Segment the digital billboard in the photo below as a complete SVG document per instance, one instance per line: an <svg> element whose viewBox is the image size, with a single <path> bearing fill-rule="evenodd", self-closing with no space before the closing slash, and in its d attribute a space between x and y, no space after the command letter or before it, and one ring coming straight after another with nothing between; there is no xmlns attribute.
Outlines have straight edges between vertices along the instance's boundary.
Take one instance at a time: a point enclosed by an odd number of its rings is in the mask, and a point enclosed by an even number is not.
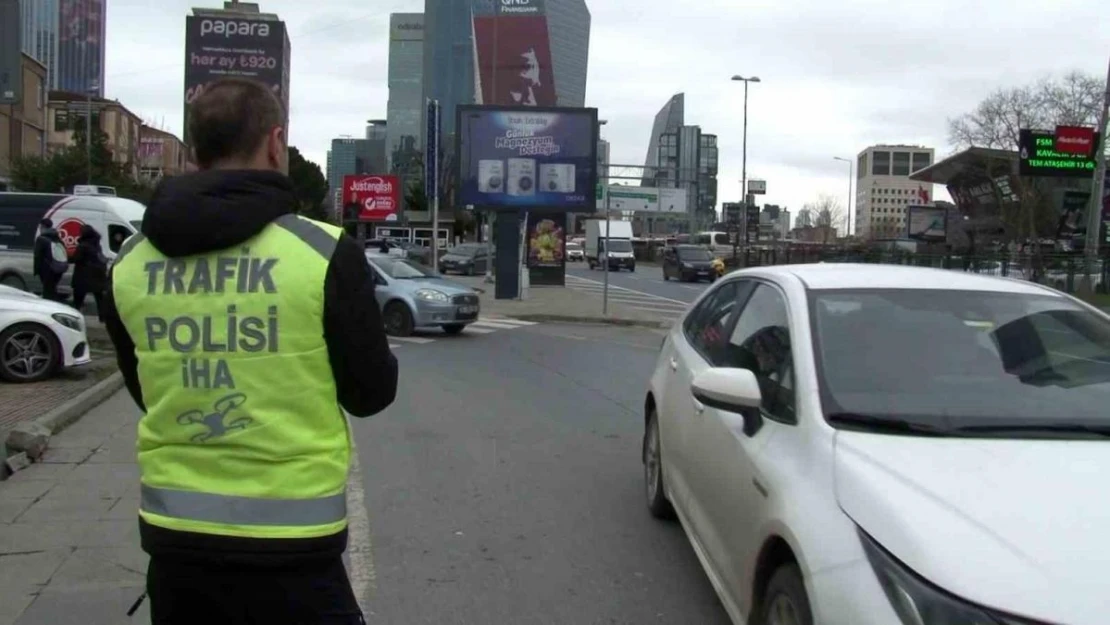
<svg viewBox="0 0 1110 625"><path fill-rule="evenodd" d="M547 19L540 0L500 0L495 13L485 15L477 14L473 19L474 39L477 58L477 71L482 104L491 105L553 106L557 104L552 56Z"/></svg>
<svg viewBox="0 0 1110 625"><path fill-rule="evenodd" d="M59 0L59 33L56 71L57 75L56 85L58 89L84 94L91 91L94 96L104 97L104 65L106 25L105 0Z"/></svg>
<svg viewBox="0 0 1110 625"><path fill-rule="evenodd" d="M359 205L358 220L363 221L396 221L401 199L400 194L401 185L398 177L390 175L345 175L343 179L343 198L346 205Z"/></svg>
<svg viewBox="0 0 1110 625"><path fill-rule="evenodd" d="M944 207L913 205L906 207L907 215L907 238L920 241L945 241L947 237L947 211Z"/></svg>
<svg viewBox="0 0 1110 625"><path fill-rule="evenodd" d="M1019 129L1019 173L1023 176L1056 177L1092 177L1096 167L1095 159L1090 155L1060 152L1056 150L1056 136L1054 131L1027 129ZM1095 136L1095 150L1091 154L1097 153L1099 141Z"/></svg>
<svg viewBox="0 0 1110 625"><path fill-rule="evenodd" d="M186 16L185 76L184 87L184 142L190 146L188 131L188 115L190 104L204 91L208 84L221 78L238 77L252 79L267 85L282 102L286 112L286 127L288 123L289 89L289 45L284 22L274 20L247 19L237 15L204 15Z"/></svg>
<svg viewBox="0 0 1110 625"><path fill-rule="evenodd" d="M456 160L459 184L456 200L458 206L472 205L480 209L549 209L576 212L594 212L598 176L596 155L598 139L597 108L553 108L470 106L457 106Z"/></svg>

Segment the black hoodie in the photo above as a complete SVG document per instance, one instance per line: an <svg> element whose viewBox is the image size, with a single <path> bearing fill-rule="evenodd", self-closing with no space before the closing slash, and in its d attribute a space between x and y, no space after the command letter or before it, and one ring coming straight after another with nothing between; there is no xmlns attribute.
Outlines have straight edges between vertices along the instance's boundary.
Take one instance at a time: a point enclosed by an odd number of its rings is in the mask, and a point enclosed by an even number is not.
<svg viewBox="0 0 1110 625"><path fill-rule="evenodd" d="M295 212L298 202L289 178L277 172L218 170L165 179L156 189L143 219L142 234L162 253L172 258L208 253L236 246L252 237L278 217ZM391 354L373 291L374 282L363 251L354 239L341 235L326 272L323 332L337 389L337 402L353 416L366 417L384 410L395 398L398 371L396 358ZM290 558L333 556L342 552L346 545L346 531L336 536L307 540L263 540L221 537L170 531L140 522L143 547L148 553L207 558L220 551L220 560L245 556L252 563L286 562ZM124 328L113 299L110 276L104 303L104 322L115 346L121 373L134 400L145 411L133 340Z"/></svg>

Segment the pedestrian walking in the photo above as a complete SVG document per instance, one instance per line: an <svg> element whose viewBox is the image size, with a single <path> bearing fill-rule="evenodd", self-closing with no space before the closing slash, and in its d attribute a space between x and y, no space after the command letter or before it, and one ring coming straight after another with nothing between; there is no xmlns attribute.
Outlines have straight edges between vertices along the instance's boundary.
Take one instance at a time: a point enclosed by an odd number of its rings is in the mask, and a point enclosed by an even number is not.
<svg viewBox="0 0 1110 625"><path fill-rule="evenodd" d="M73 300L73 307L81 312L86 298L91 293L96 304L99 319L103 322L103 292L106 286L108 262L101 248L101 235L92 225L84 224L81 229L73 259L74 270L72 278Z"/></svg>
<svg viewBox="0 0 1110 625"><path fill-rule="evenodd" d="M384 332L365 251L339 228L298 216L299 202L289 179L284 107L266 86L244 78L218 79L189 106L188 131L199 171L163 180L153 194L139 233L128 239L114 261L104 302L104 316L128 390L144 413L138 425L138 462L141 474L139 524L142 547L150 556L146 587L154 624L352 624L364 622L341 558L347 544L346 486L352 450L346 415L366 417L384 410L395 398L398 369Z"/></svg>
<svg viewBox="0 0 1110 625"><path fill-rule="evenodd" d="M57 286L68 269L68 254L58 232L54 227L51 219L46 218L40 221L39 234L35 241L33 255L33 274L39 278L43 288L42 298L50 300L61 301Z"/></svg>

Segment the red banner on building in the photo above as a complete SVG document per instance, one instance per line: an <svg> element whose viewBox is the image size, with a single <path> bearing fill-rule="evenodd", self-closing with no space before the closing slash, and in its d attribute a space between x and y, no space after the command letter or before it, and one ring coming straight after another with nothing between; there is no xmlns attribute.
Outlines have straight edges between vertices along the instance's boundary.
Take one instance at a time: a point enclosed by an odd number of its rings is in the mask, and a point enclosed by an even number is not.
<svg viewBox="0 0 1110 625"><path fill-rule="evenodd" d="M401 198L399 177L390 175L351 175L343 177L343 197L345 205L356 204L360 205L359 220L364 221L391 221L396 220Z"/></svg>
<svg viewBox="0 0 1110 625"><path fill-rule="evenodd" d="M1095 137L1094 128L1081 126L1056 126L1054 151L1066 154L1089 156L1093 153Z"/></svg>
<svg viewBox="0 0 1110 625"><path fill-rule="evenodd" d="M483 105L557 106L547 20L545 16L501 16L476 16L473 21Z"/></svg>

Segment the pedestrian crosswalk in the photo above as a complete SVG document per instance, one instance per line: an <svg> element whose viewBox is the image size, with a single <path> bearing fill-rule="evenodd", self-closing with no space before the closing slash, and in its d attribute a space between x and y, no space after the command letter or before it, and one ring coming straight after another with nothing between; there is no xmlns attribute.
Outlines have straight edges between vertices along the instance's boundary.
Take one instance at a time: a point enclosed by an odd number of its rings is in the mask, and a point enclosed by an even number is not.
<svg viewBox="0 0 1110 625"><path fill-rule="evenodd" d="M462 332L462 336L470 335L479 336L536 325L538 323L500 316L483 315L479 320L468 325ZM426 332L421 332L416 335L407 337L389 336L390 349L397 349L407 345L425 345L441 341L449 341L459 337L444 335L441 331L432 329Z"/></svg>
<svg viewBox="0 0 1110 625"><path fill-rule="evenodd" d="M684 313L690 303L679 300L660 296L610 284L608 300L623 307L634 309L658 317L675 320ZM566 288L599 296L603 294L604 286L603 282L568 274L566 274Z"/></svg>

